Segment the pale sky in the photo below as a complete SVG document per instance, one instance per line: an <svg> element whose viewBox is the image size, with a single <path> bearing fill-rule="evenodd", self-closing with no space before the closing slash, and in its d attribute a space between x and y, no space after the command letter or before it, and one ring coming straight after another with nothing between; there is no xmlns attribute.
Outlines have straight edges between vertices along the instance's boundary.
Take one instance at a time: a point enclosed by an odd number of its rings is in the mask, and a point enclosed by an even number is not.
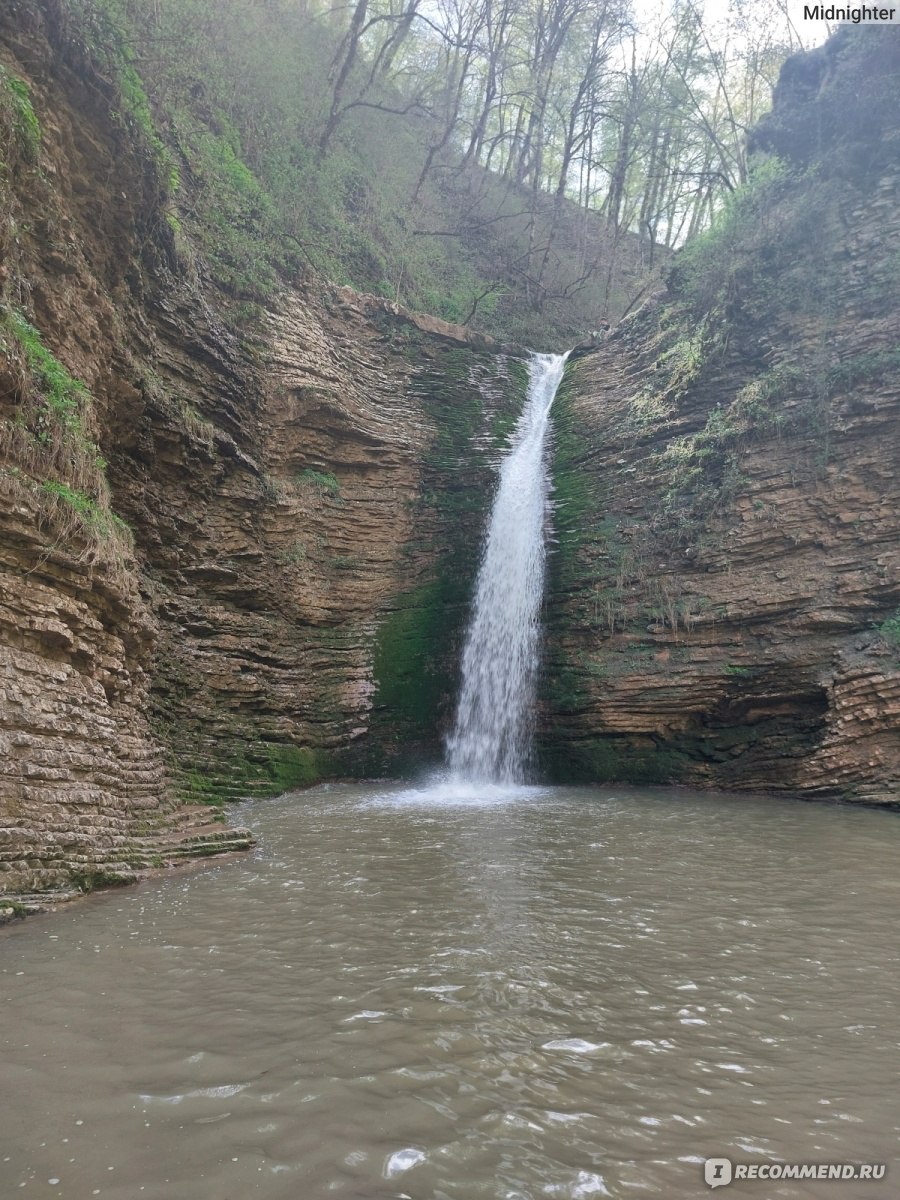
<svg viewBox="0 0 900 1200"><path fill-rule="evenodd" d="M823 43L829 35L829 25L823 21L808 21L803 18L804 0L752 0L752 6L762 17L770 16L773 21L787 26L788 20L793 28L793 37L798 43L798 48L808 49ZM728 21L732 0L694 0L695 5L702 9L710 25ZM660 0L634 0L634 6L637 17L643 23L661 8ZM837 0L842 3L857 3L857 0ZM836 2L836 0L821 0L826 3ZM745 3L742 7L746 8L750 6ZM865 0L870 4L875 0ZM819 0L806 0L815 3Z"/></svg>

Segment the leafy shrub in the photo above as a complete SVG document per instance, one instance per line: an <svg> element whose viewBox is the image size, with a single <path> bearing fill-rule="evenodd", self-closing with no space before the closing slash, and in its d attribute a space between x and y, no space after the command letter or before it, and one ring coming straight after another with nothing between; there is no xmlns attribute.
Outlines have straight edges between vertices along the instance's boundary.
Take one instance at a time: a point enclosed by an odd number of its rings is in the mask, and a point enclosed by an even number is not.
<svg viewBox="0 0 900 1200"><path fill-rule="evenodd" d="M339 482L332 472L322 472L308 468L299 473L297 480L299 484L311 487L321 494L326 494L336 498L340 497L341 491Z"/></svg>

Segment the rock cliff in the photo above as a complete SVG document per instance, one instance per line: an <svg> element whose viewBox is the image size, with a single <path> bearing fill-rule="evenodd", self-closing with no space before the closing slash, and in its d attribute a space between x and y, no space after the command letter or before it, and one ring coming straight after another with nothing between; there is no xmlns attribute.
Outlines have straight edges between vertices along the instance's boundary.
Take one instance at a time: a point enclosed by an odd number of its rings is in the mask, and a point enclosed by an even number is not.
<svg viewBox="0 0 900 1200"><path fill-rule="evenodd" d="M525 391L522 357L463 330L312 279L295 278L264 310L218 291L168 204L157 147L120 109L121 90L58 0L15 0L0 12L0 746L0 888L8 894L84 889L188 857L248 847L249 833L224 827L208 802L275 791L328 776L405 770L437 755L455 687L456 660L496 463ZM900 335L896 30L857 30L786 68L774 113L754 135L759 156L776 154L713 232L682 254L666 291L572 363L558 401L554 472L557 544L552 555L542 742L547 768L559 777L667 781L897 803L900 783L900 547L897 484Z"/></svg>
<svg viewBox="0 0 900 1200"><path fill-rule="evenodd" d="M710 234L682 254L665 291L613 331L598 350L573 360L557 409L556 494L559 535L548 604L551 627L544 720L545 757L554 770L581 778L651 780L899 804L900 796L900 526L897 466L900 456L900 128L898 120L900 29L845 29L823 49L787 63L772 114L753 135L759 158L756 182Z"/></svg>
<svg viewBox="0 0 900 1200"><path fill-rule="evenodd" d="M494 462L521 400L522 363L481 337L349 291L301 282L247 325L206 280L203 265L168 215L153 146L117 110L118 92L60 3L8 4L0 15L0 107L2 238L0 512L0 886L7 894L93 886L186 856L247 847L249 834L216 823L217 810L195 803L277 790L341 771L376 771L435 752L453 685L459 628L472 579Z"/></svg>

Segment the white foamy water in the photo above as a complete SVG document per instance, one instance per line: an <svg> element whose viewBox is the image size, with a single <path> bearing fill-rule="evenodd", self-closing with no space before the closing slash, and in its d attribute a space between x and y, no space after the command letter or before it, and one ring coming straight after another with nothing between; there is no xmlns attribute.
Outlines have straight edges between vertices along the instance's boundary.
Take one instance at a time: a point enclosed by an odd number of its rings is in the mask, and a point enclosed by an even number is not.
<svg viewBox="0 0 900 1200"><path fill-rule="evenodd" d="M446 745L451 774L456 780L509 784L523 780L529 758L535 686L540 644L540 613L545 571L545 530L549 484L545 447L550 409L563 373L566 355L536 355L529 361L529 393L510 449L503 462L477 582L473 609L462 660L462 685L454 729Z"/></svg>
<svg viewBox="0 0 900 1200"><path fill-rule="evenodd" d="M542 786L500 782L481 782L464 778L442 769L415 785L398 789L393 783L373 792L367 803L371 807L416 808L484 808L501 807L551 795L551 789Z"/></svg>

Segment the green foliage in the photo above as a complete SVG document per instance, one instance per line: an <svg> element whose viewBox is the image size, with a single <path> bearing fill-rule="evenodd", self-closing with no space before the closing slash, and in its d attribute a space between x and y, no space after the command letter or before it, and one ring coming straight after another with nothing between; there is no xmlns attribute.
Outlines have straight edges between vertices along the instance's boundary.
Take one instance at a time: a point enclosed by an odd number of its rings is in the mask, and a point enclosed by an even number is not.
<svg viewBox="0 0 900 1200"><path fill-rule="evenodd" d="M267 302L282 282L309 271L455 322L468 322L506 339L552 347L581 336L599 312L623 303L621 276L633 266L634 247L618 244L610 273L597 266L582 280L586 259L602 261L606 223L566 202L561 216L542 196L473 164L463 173L448 170L458 160L459 144L447 143L424 181L421 168L434 145L437 111L427 115L428 104L405 102L403 72L419 73L427 57L441 48L435 40L390 77L372 71L371 55L392 26L373 20L345 86L347 105L324 153L320 141L335 80L329 65L343 53L340 27L305 5L224 0L213 9L203 0L158 0L151 9L122 0L70 0L73 34L117 90L121 120L152 150L163 188L176 199L166 216L181 265L202 271L196 249L231 302L234 323L246 320L238 305ZM539 304L522 284L547 242L549 258ZM422 24L410 34L410 48L426 27Z"/></svg>
<svg viewBox="0 0 900 1200"><path fill-rule="evenodd" d="M740 465L743 449L756 438L807 433L812 470L822 471L830 453L833 396L854 391L862 383L887 378L900 367L900 351L891 347L835 362L834 333L842 317L839 299L846 270L834 246L845 226L849 185L814 162L792 175L774 158L756 163L748 184L730 197L710 229L683 248L671 273L670 284L678 299L666 318L681 339L693 339L696 322L724 330L724 341L742 342L745 331L779 322L787 340L801 322L803 352L790 361L772 364L710 411L702 430L672 440L657 461L668 477L667 512L687 536L744 486ZM889 266L876 261L859 284L859 305L879 308L897 297L896 275ZM752 359L757 347L750 340L742 349L744 359Z"/></svg>
<svg viewBox="0 0 900 1200"><path fill-rule="evenodd" d="M866 353L847 358L828 370L825 383L830 394L849 390L864 382L876 382L895 377L900 371L900 348Z"/></svg>
<svg viewBox="0 0 900 1200"><path fill-rule="evenodd" d="M716 312L705 315L699 320L681 304L674 304L662 314L659 332L652 343L659 351L648 382L644 382L632 398L621 431L627 439L638 440L669 420L677 410L678 403L722 346L722 317Z"/></svg>
<svg viewBox="0 0 900 1200"><path fill-rule="evenodd" d="M759 433L776 432L785 427L787 420L783 405L786 398L806 381L806 373L794 363L776 365L752 380L737 392L730 407L733 421L743 430Z"/></svg>
<svg viewBox="0 0 900 1200"><path fill-rule="evenodd" d="M64 540L76 536L83 544L82 554L102 559L116 575L123 576L134 545L128 525L111 510L105 471L106 465L93 435L94 421L92 398L86 389L45 346L37 330L17 309L0 310L0 348L21 371L21 384L15 414L0 421L0 459L5 460L6 485L37 500L46 518Z"/></svg>
<svg viewBox="0 0 900 1200"><path fill-rule="evenodd" d="M277 553L278 560L286 567L297 567L302 563L306 562L307 558L307 550L305 542L297 540Z"/></svg>
<svg viewBox="0 0 900 1200"><path fill-rule="evenodd" d="M174 399L174 406L180 422L185 431L193 441L201 444L211 451L214 446L217 432L214 424L202 416L194 406L183 397L177 395Z"/></svg>
<svg viewBox="0 0 900 1200"><path fill-rule="evenodd" d="M675 410L675 397L666 391L645 384L631 399L626 419L624 432L638 437L646 430L651 429L670 417Z"/></svg>
<svg viewBox="0 0 900 1200"><path fill-rule="evenodd" d="M137 69L135 45L129 36L128 7L127 0L69 0L88 50L105 72L112 76L118 89L120 109L118 115L122 122L143 138L160 171L160 180L171 191L178 190L179 174L168 150L159 135L144 81Z"/></svg>
<svg viewBox="0 0 900 1200"><path fill-rule="evenodd" d="M676 520L678 527L670 530L678 541L693 540L700 527L712 513L722 510L747 483L740 465L744 449L753 441L772 434L779 434L791 424L796 428L813 425L818 409L808 403L788 416L784 402L795 390L809 383L807 374L795 364L778 364L749 382L736 392L730 400L716 405L708 412L703 427L697 432L672 438L655 458L665 479L663 520Z"/></svg>
<svg viewBox="0 0 900 1200"><path fill-rule="evenodd" d="M665 495L665 512L687 515L693 527L711 512L722 508L746 483L740 468L741 453L753 441L774 434L808 432L820 444L819 470L827 459L829 440L829 400L838 393L851 392L861 384L891 378L900 368L900 351L891 350L868 353L843 360L836 365L804 370L798 363L777 364L739 389L729 402L712 407L701 431L671 439L657 459L669 481ZM791 397L801 397L789 410L785 404Z"/></svg>
<svg viewBox="0 0 900 1200"><path fill-rule="evenodd" d="M703 324L678 340L660 356L659 365L668 373L667 385L669 389L678 393L683 392L692 381L697 378L706 358L706 347Z"/></svg>
<svg viewBox="0 0 900 1200"><path fill-rule="evenodd" d="M44 345L38 332L17 309L0 310L0 350L5 348L24 368L22 401L12 419L7 419L0 442L6 448L7 456L18 461L36 475L45 474L66 480L78 490L89 490L99 498L105 486L102 476L105 465L93 436L92 400L85 386L71 375Z"/></svg>
<svg viewBox="0 0 900 1200"><path fill-rule="evenodd" d="M695 313L706 314L733 301L739 282L738 273L747 267L747 255L755 250L764 239L776 240L772 236L777 222L776 209L785 192L789 176L783 164L775 158L766 158L753 164L748 182L727 195L708 230L691 240L679 253L670 276L670 286L682 295Z"/></svg>
<svg viewBox="0 0 900 1200"><path fill-rule="evenodd" d="M896 649L900 650L900 608L893 615L885 620L879 627L879 632L884 640Z"/></svg>
<svg viewBox="0 0 900 1200"><path fill-rule="evenodd" d="M73 377L65 368L44 346L37 330L16 309L7 309L4 319L4 324L23 351L29 369L42 392L45 401L51 413L66 429L84 435L83 411L89 395L84 385Z"/></svg>
<svg viewBox="0 0 900 1200"><path fill-rule="evenodd" d="M239 137L224 118L217 123L218 132L214 132L196 118L188 108L175 109L173 122L177 131L178 151L187 166L186 185L191 193L192 217L190 228L221 286L240 301L261 302L271 296L277 287L276 267L284 267L287 261L272 200L241 157ZM181 216L170 214L178 244L184 246L187 228Z"/></svg>
<svg viewBox="0 0 900 1200"><path fill-rule="evenodd" d="M13 132L17 140L22 154L26 161L36 163L39 155L41 143L41 127L33 108L29 87L25 82L0 66L0 108L6 108L10 115Z"/></svg>
<svg viewBox="0 0 900 1200"><path fill-rule="evenodd" d="M46 480L40 485L44 493L61 501L70 508L85 529L101 539L108 540L119 538L130 543L132 538L130 527L123 519L83 491L76 490L57 480Z"/></svg>
<svg viewBox="0 0 900 1200"><path fill-rule="evenodd" d="M341 491L339 482L332 472L321 472L311 468L307 468L300 472L296 479L299 484L311 487L318 492L336 499L340 499Z"/></svg>

